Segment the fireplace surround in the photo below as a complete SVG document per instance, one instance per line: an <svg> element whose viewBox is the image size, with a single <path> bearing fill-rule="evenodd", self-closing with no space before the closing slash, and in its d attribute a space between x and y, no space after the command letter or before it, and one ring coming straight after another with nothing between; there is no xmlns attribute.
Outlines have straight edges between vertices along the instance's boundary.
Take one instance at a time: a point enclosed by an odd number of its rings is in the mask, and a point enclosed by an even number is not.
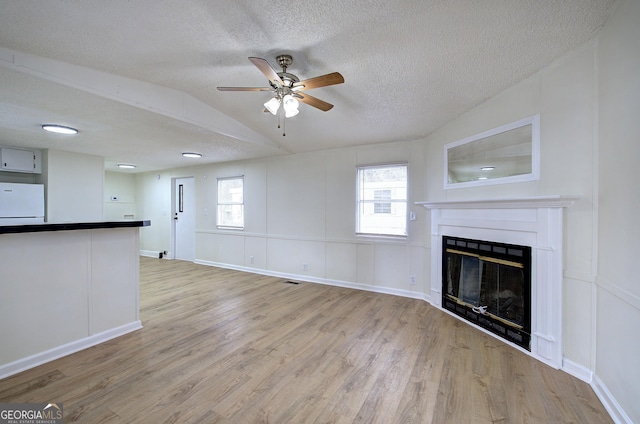
<svg viewBox="0 0 640 424"><path fill-rule="evenodd" d="M487 240L498 243L529 247L531 251L530 339L528 348L515 341L501 338L504 342L555 368L562 368L562 291L563 269L563 221L564 209L574 203L578 196L553 195L549 196L505 199L429 202L415 202L431 211L431 259L431 291L428 297L431 304L458 318L464 318L443 306L443 236L464 239ZM497 338L494 332L471 321L463 320L471 325Z"/></svg>

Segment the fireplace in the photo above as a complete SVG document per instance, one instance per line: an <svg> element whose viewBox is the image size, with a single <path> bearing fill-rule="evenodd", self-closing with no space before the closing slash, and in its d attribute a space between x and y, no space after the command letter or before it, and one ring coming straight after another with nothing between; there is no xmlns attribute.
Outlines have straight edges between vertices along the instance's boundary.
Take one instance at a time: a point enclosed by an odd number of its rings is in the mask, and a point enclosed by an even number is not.
<svg viewBox="0 0 640 424"><path fill-rule="evenodd" d="M430 247L431 289L428 299L433 305L528 354L556 368L563 367L562 342L563 232L563 210L573 204L577 196L552 195L538 197L502 199L416 202L431 211L431 243ZM523 291L523 299L528 296L529 302L523 300L523 312L511 312L497 319L486 313L492 305L478 294L479 301L474 303L472 298L460 293L460 283L456 293L448 293L449 287L443 285L443 264L447 248L443 241L445 236L456 240L455 250L466 253L461 258L489 257L484 251L467 252L469 246L457 246L457 240L472 241L471 250L475 248L473 240L491 240L498 248L512 248L521 249L523 257L497 257L509 263L523 264L523 271L530 262L529 270L530 288ZM505 338L497 333L502 325L509 337ZM477 315L477 322L466 316L468 312ZM482 326L484 320L491 322L491 327ZM461 302L450 298L447 294L455 295ZM500 298L493 297L496 308ZM518 266L503 269L511 271ZM501 291L493 287L493 293ZM490 261L484 261L492 266L496 268ZM478 248L484 243L478 242ZM520 322L520 315L525 319Z"/></svg>
<svg viewBox="0 0 640 424"><path fill-rule="evenodd" d="M442 239L442 307L491 332L530 351L531 329L531 247L454 237L444 235Z"/></svg>

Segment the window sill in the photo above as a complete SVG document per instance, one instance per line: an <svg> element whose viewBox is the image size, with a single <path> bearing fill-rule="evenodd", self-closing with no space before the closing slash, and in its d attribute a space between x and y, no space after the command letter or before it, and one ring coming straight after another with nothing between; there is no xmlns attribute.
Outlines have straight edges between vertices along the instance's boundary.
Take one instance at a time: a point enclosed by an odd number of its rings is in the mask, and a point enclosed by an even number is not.
<svg viewBox="0 0 640 424"><path fill-rule="evenodd" d="M408 239L408 235L398 235L376 234L356 233L356 237L358 238L375 239L395 241L404 241Z"/></svg>

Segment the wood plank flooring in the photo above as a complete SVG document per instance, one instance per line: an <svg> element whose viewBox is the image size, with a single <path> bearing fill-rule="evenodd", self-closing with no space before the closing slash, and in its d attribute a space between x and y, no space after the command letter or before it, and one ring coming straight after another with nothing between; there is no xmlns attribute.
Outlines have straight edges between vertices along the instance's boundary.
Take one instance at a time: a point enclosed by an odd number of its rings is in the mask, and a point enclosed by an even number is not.
<svg viewBox="0 0 640 424"><path fill-rule="evenodd" d="M290 284L281 279L193 264L188 262L141 258L141 316L143 329L0 381L0 402L63 402L66 423L531 423L607 423L612 421L588 384L552 368L434 308L423 301L311 283Z"/></svg>

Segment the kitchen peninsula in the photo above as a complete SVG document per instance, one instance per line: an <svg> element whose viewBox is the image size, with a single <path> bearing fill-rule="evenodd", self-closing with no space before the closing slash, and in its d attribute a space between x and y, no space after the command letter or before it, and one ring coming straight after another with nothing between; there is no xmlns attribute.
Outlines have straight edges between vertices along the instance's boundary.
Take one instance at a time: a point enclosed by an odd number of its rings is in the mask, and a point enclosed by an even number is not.
<svg viewBox="0 0 640 424"><path fill-rule="evenodd" d="M149 226L151 221L114 221L110 222L93 222L0 226L0 378L8 376L141 328L139 309L139 228Z"/></svg>

